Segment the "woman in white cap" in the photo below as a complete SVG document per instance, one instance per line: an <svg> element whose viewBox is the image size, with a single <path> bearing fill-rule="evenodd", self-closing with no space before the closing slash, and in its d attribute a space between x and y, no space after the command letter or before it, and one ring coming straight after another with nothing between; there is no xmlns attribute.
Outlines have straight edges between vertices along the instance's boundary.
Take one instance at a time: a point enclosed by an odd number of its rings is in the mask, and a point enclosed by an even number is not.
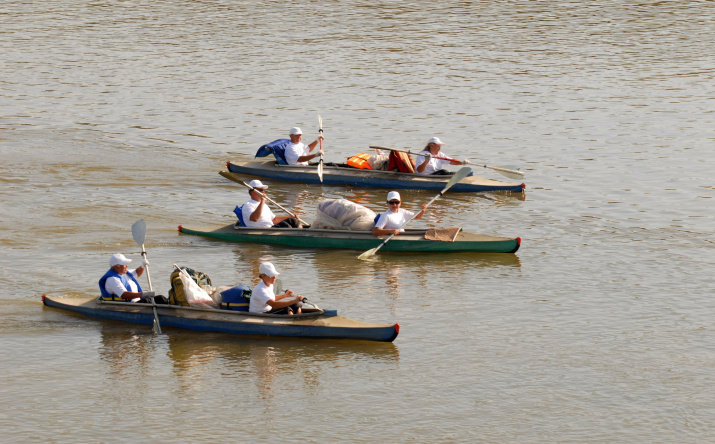
<svg viewBox="0 0 715 444"><path fill-rule="evenodd" d="M284 294L276 296L274 292L274 285L276 278L279 274L272 263L268 262L260 263L259 270L259 277L262 281L252 289L249 307L249 312L258 313L288 314L301 313L301 302L303 298L300 294L296 296L292 290L287 290ZM283 300L289 298L291 300Z"/></svg>
<svg viewBox="0 0 715 444"><path fill-rule="evenodd" d="M99 281L99 286L102 300L113 301L138 302L143 295L143 292L137 280L143 273L145 269L149 264L146 258L142 259L142 265L134 270L129 270L128 267L132 260L126 258L123 254L113 254L110 259L110 268Z"/></svg>
<svg viewBox="0 0 715 444"><path fill-rule="evenodd" d="M285 158L289 165L294 165L309 166L308 161L324 154L323 150L320 150L313 154L310 153L324 137L321 132L315 141L308 145L301 142L302 136L302 130L298 127L291 128L289 136L291 141L285 148Z"/></svg>
<svg viewBox="0 0 715 444"><path fill-rule="evenodd" d="M432 137L429 140L425 148L416 159L416 173L428 175L430 174L443 175L452 174L443 168L443 163L446 162L451 165L463 165L469 162L465 161L449 160L443 158L447 157L445 153L440 153L441 146L446 145L437 137Z"/></svg>
<svg viewBox="0 0 715 444"><path fill-rule="evenodd" d="M402 227L406 222L412 219L421 219L425 212L427 205L423 204L420 212L416 214L413 212L400 208L401 204L400 194L396 191L390 191L387 196L388 210L380 215L376 222L372 232L374 236L397 234L405 231Z"/></svg>
<svg viewBox="0 0 715 444"><path fill-rule="evenodd" d="M250 188L249 193L251 199L240 207L243 220L241 221L246 227L267 228L302 228L302 224L298 220L295 214L286 216L276 216L267 205L265 191L269 187L258 180L252 180L249 184Z"/></svg>

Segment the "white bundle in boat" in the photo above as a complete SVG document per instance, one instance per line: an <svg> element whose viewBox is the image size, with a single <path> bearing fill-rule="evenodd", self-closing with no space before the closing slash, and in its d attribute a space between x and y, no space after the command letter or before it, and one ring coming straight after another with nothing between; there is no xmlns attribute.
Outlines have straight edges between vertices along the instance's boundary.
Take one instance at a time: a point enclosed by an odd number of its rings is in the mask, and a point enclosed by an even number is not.
<svg viewBox="0 0 715 444"><path fill-rule="evenodd" d="M318 203L317 210L317 217L311 226L312 228L331 229L349 230L356 231L368 231L373 229L376 213L369 209L363 206L345 199L325 199Z"/></svg>
<svg viewBox="0 0 715 444"><path fill-rule="evenodd" d="M196 307L213 308L218 308L218 304L214 300L207 292L194 281L186 271L175 266L176 268L180 270L180 278L183 285L183 288L186 299L190 306Z"/></svg>
<svg viewBox="0 0 715 444"><path fill-rule="evenodd" d="M368 163L373 170L387 170L388 163L389 157L380 150L376 150L378 154L371 155L368 159Z"/></svg>

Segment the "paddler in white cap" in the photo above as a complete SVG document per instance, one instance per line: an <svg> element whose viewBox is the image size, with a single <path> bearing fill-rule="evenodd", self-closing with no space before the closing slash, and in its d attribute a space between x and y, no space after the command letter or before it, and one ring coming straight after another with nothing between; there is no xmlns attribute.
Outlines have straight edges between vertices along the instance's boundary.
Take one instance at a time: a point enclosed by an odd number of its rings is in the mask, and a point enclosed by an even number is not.
<svg viewBox="0 0 715 444"><path fill-rule="evenodd" d="M440 152L441 147L446 144L437 137L432 137L429 140L425 148L416 159L416 173L421 174L428 175L432 174L437 175L442 175L453 174L442 167L445 162L451 165L463 165L469 163L467 160L463 161L448 158L444 152Z"/></svg>
<svg viewBox="0 0 715 444"><path fill-rule="evenodd" d="M297 218L297 214L293 211L293 215L283 216L276 216L267 205L265 191L269 187L258 180L252 180L248 185L252 188L248 191L251 199L235 210L236 212L240 208L242 218L242 222L246 227L261 228L303 228L303 226Z"/></svg>
<svg viewBox="0 0 715 444"><path fill-rule="evenodd" d="M274 290L274 286L276 278L279 274L272 263L268 262L260 263L259 270L259 277L261 281L252 290L249 307L249 312L258 313L288 314L291 315L301 313L302 299L302 295L295 295L292 290L288 290L281 295L275 295Z"/></svg>
<svg viewBox="0 0 715 444"><path fill-rule="evenodd" d="M285 147L285 156L286 160L289 165L296 165L307 166L309 165L308 161L324 154L324 150L319 150L313 154L309 153L314 150L320 140L324 140L324 136L321 132L317 139L307 146L302 141L302 130L298 127L292 127L289 135L291 142Z"/></svg>
<svg viewBox="0 0 715 444"><path fill-rule="evenodd" d="M99 286L102 300L110 301L139 302L143 295L143 291L137 280L143 273L145 269L149 264L146 258L142 259L141 266L133 270L129 270L128 265L133 261L120 254L115 254L110 257L110 268L102 277L99 281Z"/></svg>
<svg viewBox="0 0 715 444"><path fill-rule="evenodd" d="M428 205L423 203L421 211L415 215L415 213L401 208L401 201L400 194L396 191L390 191L387 196L388 210L380 215L372 231L373 236L397 234L406 231L402 227L406 222L412 219L418 220L422 218Z"/></svg>

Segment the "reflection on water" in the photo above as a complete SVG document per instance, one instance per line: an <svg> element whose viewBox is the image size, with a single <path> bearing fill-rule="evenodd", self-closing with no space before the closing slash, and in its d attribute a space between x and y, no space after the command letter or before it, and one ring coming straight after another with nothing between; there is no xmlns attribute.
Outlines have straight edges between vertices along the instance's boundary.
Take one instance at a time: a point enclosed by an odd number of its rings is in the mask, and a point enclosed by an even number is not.
<svg viewBox="0 0 715 444"><path fill-rule="evenodd" d="M287 380L294 387L299 387L307 391L319 391L324 376L322 372L329 367L359 361L397 365L399 361L399 350L393 343L373 343L365 341L333 340L316 340L296 338L270 338L254 336L240 336L217 333L182 331L170 331L168 338L168 353L174 368L173 372L185 390L192 390L206 382L198 380L206 375L207 366L219 372L224 379L251 379L266 407L272 407L274 395Z"/></svg>
<svg viewBox="0 0 715 444"><path fill-rule="evenodd" d="M152 331L150 326L112 321L101 320L99 329L101 334L100 339L101 346L98 350L100 358L109 365L105 373L108 377L123 379L132 378L149 373L152 366L152 357L157 352L155 344L152 340Z"/></svg>

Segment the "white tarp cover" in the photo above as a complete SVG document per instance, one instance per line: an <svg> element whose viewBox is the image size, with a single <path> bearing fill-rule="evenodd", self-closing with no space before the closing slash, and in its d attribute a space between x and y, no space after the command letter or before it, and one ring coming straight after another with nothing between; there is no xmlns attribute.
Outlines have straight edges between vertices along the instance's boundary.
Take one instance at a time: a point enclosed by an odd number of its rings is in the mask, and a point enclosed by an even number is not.
<svg viewBox="0 0 715 444"><path fill-rule="evenodd" d="M343 199L325 199L318 203L316 212L317 217L313 223L311 228L328 229L334 229L358 231L370 231L374 226L375 212L359 204Z"/></svg>
<svg viewBox="0 0 715 444"><path fill-rule="evenodd" d="M181 269L180 275L186 299L190 306L201 307L218 308L218 306L212 297L192 279L188 273Z"/></svg>

